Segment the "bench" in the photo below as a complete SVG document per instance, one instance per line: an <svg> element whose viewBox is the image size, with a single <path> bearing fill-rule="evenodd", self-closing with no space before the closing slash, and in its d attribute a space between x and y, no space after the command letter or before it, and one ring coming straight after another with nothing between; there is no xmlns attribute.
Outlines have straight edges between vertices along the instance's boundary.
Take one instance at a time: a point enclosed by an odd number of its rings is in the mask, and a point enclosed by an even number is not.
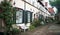
<svg viewBox="0 0 60 35"><path fill-rule="evenodd" d="M25 24L27 25L23 24L18 24L16 25L20 27L19 28L24 30L25 33L26 29L29 29L30 23Z"/></svg>

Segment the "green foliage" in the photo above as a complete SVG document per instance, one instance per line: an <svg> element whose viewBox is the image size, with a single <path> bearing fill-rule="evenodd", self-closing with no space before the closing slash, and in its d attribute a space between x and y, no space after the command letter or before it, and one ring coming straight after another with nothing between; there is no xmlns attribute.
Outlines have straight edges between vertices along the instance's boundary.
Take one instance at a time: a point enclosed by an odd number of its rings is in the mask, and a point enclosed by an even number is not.
<svg viewBox="0 0 60 35"><path fill-rule="evenodd" d="M30 31L31 31L35 29L35 27L37 27L41 25L40 22L42 21L39 19L34 19L32 23L31 24L30 29L29 27Z"/></svg>
<svg viewBox="0 0 60 35"><path fill-rule="evenodd" d="M1 5L0 7L3 12L0 13L0 18L4 19L6 24L6 26L8 26L12 25L14 21L13 21L12 17L13 19L13 15L15 11L14 10L14 9L10 3L11 2L9 2L6 0L7 1L3 0L5 1L1 2L0 6Z"/></svg>
<svg viewBox="0 0 60 35"><path fill-rule="evenodd" d="M51 0L50 3L51 5L56 7L58 10L58 14L60 11L60 0L57 0L53 2Z"/></svg>
<svg viewBox="0 0 60 35"><path fill-rule="evenodd" d="M10 2L6 0L2 1L0 4L0 8L2 11L0 14L0 18L4 19L5 24L6 28L5 30L9 32L10 30L11 27L12 29L12 26L15 22L15 20L13 20L13 15L15 14L16 10L17 9L13 8Z"/></svg>
<svg viewBox="0 0 60 35"><path fill-rule="evenodd" d="M14 33L19 33L21 31L19 29L14 28L12 29L12 33L16 34Z"/></svg>
<svg viewBox="0 0 60 35"><path fill-rule="evenodd" d="M50 1L50 4L53 6L57 5L56 4L55 0L54 2Z"/></svg>
<svg viewBox="0 0 60 35"><path fill-rule="evenodd" d="M38 19L39 20L35 19L34 20L31 24L36 27L39 26L40 26L40 20Z"/></svg>
<svg viewBox="0 0 60 35"><path fill-rule="evenodd" d="M13 28L11 32L12 35L17 35L21 34L21 33L20 29L14 28Z"/></svg>
<svg viewBox="0 0 60 35"><path fill-rule="evenodd" d="M31 31L35 29L35 26L31 25L29 29Z"/></svg>

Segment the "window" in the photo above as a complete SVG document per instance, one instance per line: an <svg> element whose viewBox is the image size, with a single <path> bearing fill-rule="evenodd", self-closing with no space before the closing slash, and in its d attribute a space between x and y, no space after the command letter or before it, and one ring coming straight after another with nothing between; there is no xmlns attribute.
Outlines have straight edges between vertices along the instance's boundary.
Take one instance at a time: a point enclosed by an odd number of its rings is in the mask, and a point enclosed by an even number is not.
<svg viewBox="0 0 60 35"><path fill-rule="evenodd" d="M22 10L18 11L16 13L16 23L22 23L22 18L23 14Z"/></svg>
<svg viewBox="0 0 60 35"><path fill-rule="evenodd" d="M16 23L25 23L32 22L32 12L24 10L20 10L16 12Z"/></svg>
<svg viewBox="0 0 60 35"><path fill-rule="evenodd" d="M24 17L23 15L24 23L26 23L32 22L32 12L28 11L24 11Z"/></svg>
<svg viewBox="0 0 60 35"><path fill-rule="evenodd" d="M28 12L28 22L30 22L30 12Z"/></svg>

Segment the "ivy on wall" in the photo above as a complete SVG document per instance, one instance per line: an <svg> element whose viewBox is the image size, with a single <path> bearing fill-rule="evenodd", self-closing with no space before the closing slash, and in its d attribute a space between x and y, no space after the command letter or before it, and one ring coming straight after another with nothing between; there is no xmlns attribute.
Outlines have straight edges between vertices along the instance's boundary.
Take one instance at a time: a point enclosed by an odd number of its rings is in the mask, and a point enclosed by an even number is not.
<svg viewBox="0 0 60 35"><path fill-rule="evenodd" d="M4 20L5 24L5 29L8 33L10 30L11 27L12 29L12 24L16 23L15 22L15 20L13 20L13 15L15 15L16 9L12 7L11 3L10 2L10 1L5 0L1 2L0 5L0 18Z"/></svg>

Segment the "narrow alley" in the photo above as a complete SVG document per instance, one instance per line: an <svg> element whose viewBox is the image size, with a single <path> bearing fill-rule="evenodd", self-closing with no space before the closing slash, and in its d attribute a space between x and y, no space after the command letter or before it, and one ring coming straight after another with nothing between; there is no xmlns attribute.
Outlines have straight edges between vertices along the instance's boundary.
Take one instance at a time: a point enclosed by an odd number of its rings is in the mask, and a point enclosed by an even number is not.
<svg viewBox="0 0 60 35"><path fill-rule="evenodd" d="M0 35L60 35L60 0L0 0Z"/></svg>

